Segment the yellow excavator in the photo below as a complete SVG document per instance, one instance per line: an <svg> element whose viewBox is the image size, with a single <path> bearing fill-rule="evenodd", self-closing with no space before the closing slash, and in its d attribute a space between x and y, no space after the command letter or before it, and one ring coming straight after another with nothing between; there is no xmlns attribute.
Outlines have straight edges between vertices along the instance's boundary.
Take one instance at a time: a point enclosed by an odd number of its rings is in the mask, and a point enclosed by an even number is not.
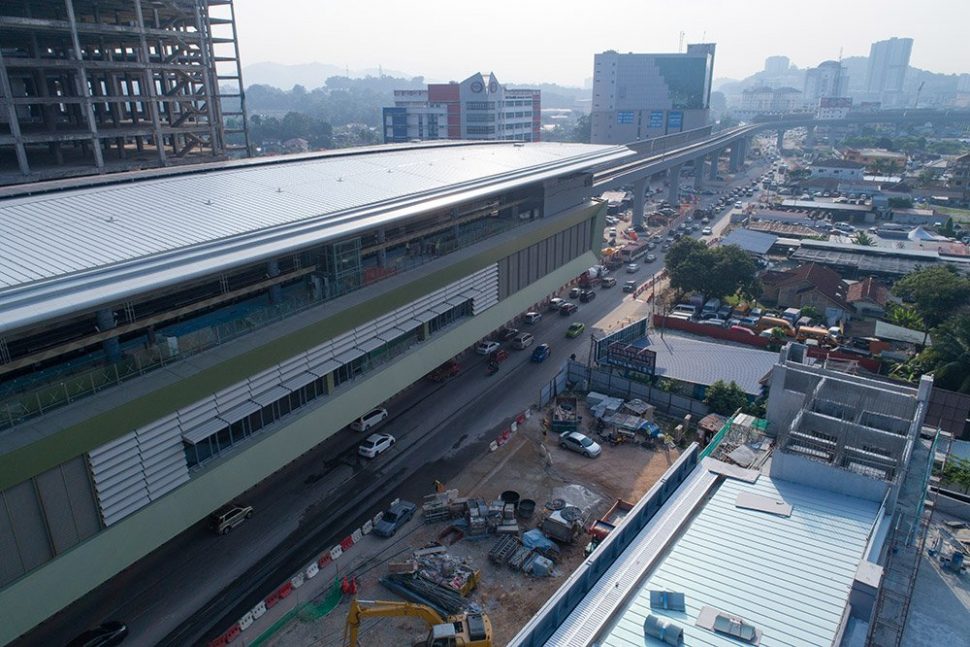
<svg viewBox="0 0 970 647"><path fill-rule="evenodd" d="M361 600L353 598L347 618L345 632L345 644L349 647L358 647L358 637L362 619L370 617L416 617L425 621L430 628L430 632L426 640L416 643L414 647L492 647L492 626L486 614L467 612L444 618L436 611L428 606L406 602L369 600Z"/></svg>

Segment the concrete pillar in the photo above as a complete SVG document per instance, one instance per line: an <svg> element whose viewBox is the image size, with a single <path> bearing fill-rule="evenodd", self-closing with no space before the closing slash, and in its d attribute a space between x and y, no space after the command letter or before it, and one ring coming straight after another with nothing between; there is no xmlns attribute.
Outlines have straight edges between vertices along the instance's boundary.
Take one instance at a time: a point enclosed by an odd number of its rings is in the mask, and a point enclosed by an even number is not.
<svg viewBox="0 0 970 647"><path fill-rule="evenodd" d="M644 177L634 183L633 188L633 212L631 222L632 227L636 230L644 229L645 193L648 187L648 178Z"/></svg>
<svg viewBox="0 0 970 647"><path fill-rule="evenodd" d="M386 248L381 247L378 251L377 256L379 267L383 268L386 267L387 262L386 253ZM376 240L378 244L383 244L386 240L386 232L384 228L379 228L376 233Z"/></svg>
<svg viewBox="0 0 970 647"><path fill-rule="evenodd" d="M711 181L715 181L717 177L718 173L719 161L720 157L723 152L723 149L715 151L711 155L711 165L709 174L709 178Z"/></svg>
<svg viewBox="0 0 970 647"><path fill-rule="evenodd" d="M784 147L784 140L785 130L780 128L777 132L776 145L778 151L780 155Z"/></svg>
<svg viewBox="0 0 970 647"><path fill-rule="evenodd" d="M278 304L282 299L282 285L276 284L269 287L269 296L271 304ZM280 275L280 270L278 261L274 259L267 261L267 268L266 270L268 278L274 278Z"/></svg>
<svg viewBox="0 0 970 647"><path fill-rule="evenodd" d="M98 330L102 332L114 329L117 325L113 311L110 309L103 309L96 312L96 322ZM116 362L121 358L120 343L118 337L113 337L106 340L101 344L106 357L109 362Z"/></svg>
<svg viewBox="0 0 970 647"><path fill-rule="evenodd" d="M703 189L705 181L705 168L706 156L701 156L694 160L694 187L697 191Z"/></svg>
<svg viewBox="0 0 970 647"><path fill-rule="evenodd" d="M668 201L673 205L679 204L679 184L682 165L678 165L668 169L668 179L669 183L668 196Z"/></svg>
<svg viewBox="0 0 970 647"><path fill-rule="evenodd" d="M740 140L732 142L730 149L729 172L733 174L738 172L740 170L741 162L741 145Z"/></svg>

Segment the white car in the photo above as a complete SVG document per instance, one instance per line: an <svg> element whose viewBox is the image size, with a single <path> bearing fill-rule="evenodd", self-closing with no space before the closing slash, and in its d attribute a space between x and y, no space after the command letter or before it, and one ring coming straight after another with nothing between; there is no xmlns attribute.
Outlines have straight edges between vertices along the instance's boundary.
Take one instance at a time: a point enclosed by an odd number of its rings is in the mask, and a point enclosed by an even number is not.
<svg viewBox="0 0 970 647"><path fill-rule="evenodd" d="M476 346L475 351L478 354L487 356L500 348L500 343L496 341L488 340L482 342Z"/></svg>
<svg viewBox="0 0 970 647"><path fill-rule="evenodd" d="M388 417L388 411L384 408L379 407L372 410L351 423L350 427L355 431L362 432L378 424Z"/></svg>
<svg viewBox="0 0 970 647"><path fill-rule="evenodd" d="M648 254L646 257L646 262L651 263L656 261L657 259L656 255L652 254Z"/></svg>
<svg viewBox="0 0 970 647"><path fill-rule="evenodd" d="M529 325L533 325L542 319L542 314L534 311L529 311L524 316L524 322Z"/></svg>
<svg viewBox="0 0 970 647"><path fill-rule="evenodd" d="M363 457L368 458L374 458L393 446L396 442L395 438L390 434L383 433L379 434L372 434L365 439L358 447L358 454Z"/></svg>
<svg viewBox="0 0 970 647"><path fill-rule="evenodd" d="M708 226L709 227L704 227L702 230L702 235L712 235L713 233L712 228Z"/></svg>
<svg viewBox="0 0 970 647"><path fill-rule="evenodd" d="M589 458L595 458L601 454L601 446L584 434L577 432L564 432L560 437L560 447L580 453Z"/></svg>
<svg viewBox="0 0 970 647"><path fill-rule="evenodd" d="M561 306L566 302L564 298L555 297L549 300L549 309L553 311L558 311Z"/></svg>
<svg viewBox="0 0 970 647"><path fill-rule="evenodd" d="M639 265L635 263L631 263L626 266L626 271L629 273L636 273L639 269Z"/></svg>

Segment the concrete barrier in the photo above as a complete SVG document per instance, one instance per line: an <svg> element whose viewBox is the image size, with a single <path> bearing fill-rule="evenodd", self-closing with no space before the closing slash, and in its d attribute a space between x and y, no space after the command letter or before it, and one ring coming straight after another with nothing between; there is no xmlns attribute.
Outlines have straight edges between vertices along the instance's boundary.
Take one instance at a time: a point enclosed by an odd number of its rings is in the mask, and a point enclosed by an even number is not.
<svg viewBox="0 0 970 647"><path fill-rule="evenodd" d="M300 588L305 582L305 577L303 572L301 572L291 578L290 581L294 589Z"/></svg>
<svg viewBox="0 0 970 647"><path fill-rule="evenodd" d="M366 535L370 533L373 529L373 523L370 519L362 525L361 530L362 534Z"/></svg>
<svg viewBox="0 0 970 647"><path fill-rule="evenodd" d="M307 567L304 572L306 578L310 579L316 576L319 572L319 568L318 563L314 562Z"/></svg>
<svg viewBox="0 0 970 647"><path fill-rule="evenodd" d="M361 529L358 529L353 532L351 536L353 540L354 545L355 544L361 540L363 536L363 533Z"/></svg>
<svg viewBox="0 0 970 647"><path fill-rule="evenodd" d="M330 551L330 555L332 560L334 561L342 555L343 551L342 547L339 545L335 545L337 546L332 547Z"/></svg>
<svg viewBox="0 0 970 647"><path fill-rule="evenodd" d="M266 613L267 607L265 601L261 601L252 609L251 613L254 620L259 618Z"/></svg>

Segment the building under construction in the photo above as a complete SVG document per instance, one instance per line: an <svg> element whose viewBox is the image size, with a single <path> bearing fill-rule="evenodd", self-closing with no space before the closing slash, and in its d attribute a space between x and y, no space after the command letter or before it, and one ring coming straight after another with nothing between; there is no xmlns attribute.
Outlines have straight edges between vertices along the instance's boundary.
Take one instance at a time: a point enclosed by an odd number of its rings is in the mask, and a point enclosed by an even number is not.
<svg viewBox="0 0 970 647"><path fill-rule="evenodd" d="M0 184L217 160L247 153L249 146L232 0L6 0L0 4Z"/></svg>

